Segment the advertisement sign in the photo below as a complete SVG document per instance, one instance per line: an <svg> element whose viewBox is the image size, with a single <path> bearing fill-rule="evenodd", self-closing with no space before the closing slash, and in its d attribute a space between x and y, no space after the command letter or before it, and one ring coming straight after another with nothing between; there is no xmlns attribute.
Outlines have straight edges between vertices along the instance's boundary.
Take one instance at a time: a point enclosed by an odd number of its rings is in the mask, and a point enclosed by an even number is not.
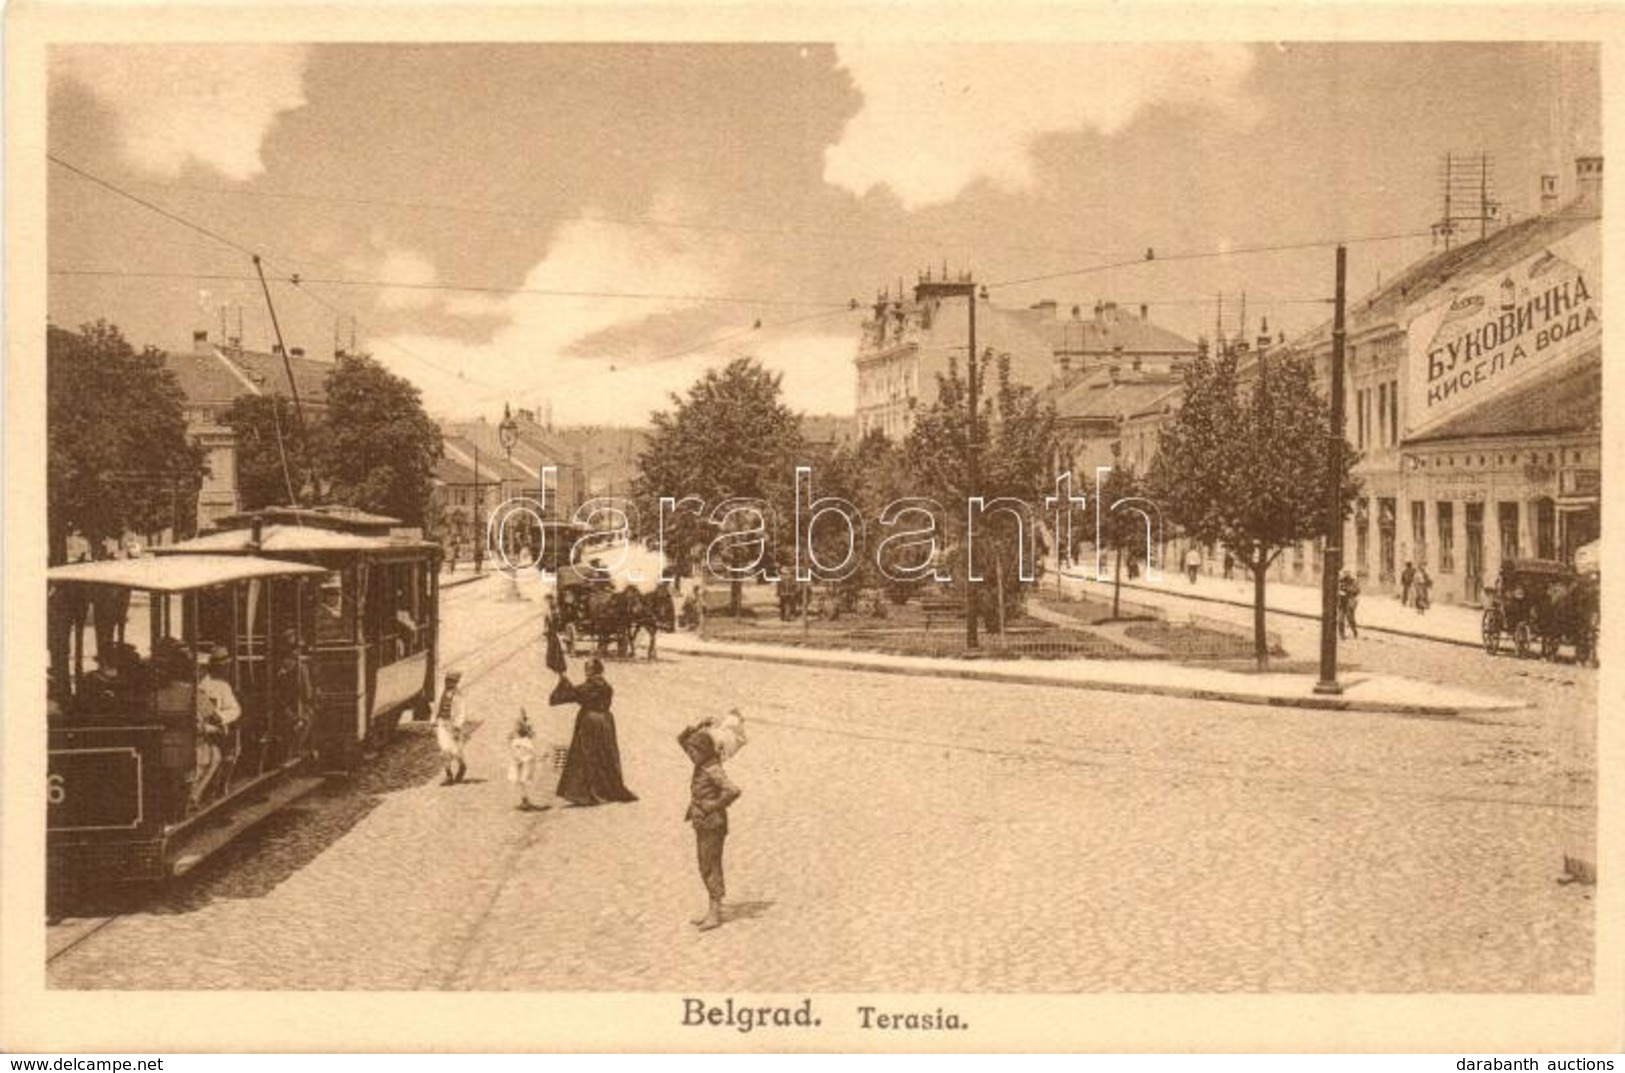
<svg viewBox="0 0 1625 1073"><path fill-rule="evenodd" d="M1538 374L1561 366L1599 345L1601 333L1600 224L1588 224L1511 266L1471 278L1416 315L1409 324L1405 433L1408 438L1503 394Z"/></svg>

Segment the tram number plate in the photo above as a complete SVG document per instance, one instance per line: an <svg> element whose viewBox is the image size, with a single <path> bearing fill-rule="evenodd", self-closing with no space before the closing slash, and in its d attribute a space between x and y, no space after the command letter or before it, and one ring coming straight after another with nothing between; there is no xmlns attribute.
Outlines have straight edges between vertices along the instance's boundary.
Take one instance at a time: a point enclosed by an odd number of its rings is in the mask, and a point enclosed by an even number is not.
<svg viewBox="0 0 1625 1073"><path fill-rule="evenodd" d="M143 820L141 755L130 746L50 751L47 783L48 827L55 830L74 829L127 829L139 826Z"/></svg>

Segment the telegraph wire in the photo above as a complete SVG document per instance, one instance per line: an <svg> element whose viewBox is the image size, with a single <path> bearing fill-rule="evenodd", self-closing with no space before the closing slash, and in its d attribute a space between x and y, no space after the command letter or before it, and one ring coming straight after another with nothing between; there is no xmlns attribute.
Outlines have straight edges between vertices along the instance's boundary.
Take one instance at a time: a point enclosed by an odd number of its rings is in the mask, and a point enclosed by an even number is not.
<svg viewBox="0 0 1625 1073"><path fill-rule="evenodd" d="M618 299L670 300L685 297L698 301L706 296L661 295L623 292L569 292L519 288L465 287L450 285L417 285L380 280L347 280L347 285L385 289L403 288L428 290L443 289L455 292L478 291L508 295L535 295L561 297L600 297ZM172 270L139 270L80 268L50 268L47 273L54 276L190 280L220 282L256 282L255 276ZM1273 297L1248 291L1248 302L1266 305L1319 305L1332 303L1330 297ZM778 326L853 310L852 299L845 303L823 302L805 302L818 307L821 311L787 321L774 322L763 327ZM1208 305L1214 301L1213 294L1197 297L1147 298L1144 304L1153 307ZM312 284L336 284L336 280L298 276L274 277L277 281L303 287ZM795 305L790 300L752 299L741 296L714 301L742 304ZM1001 284L988 283L988 287L1011 286L1020 281L1007 281ZM699 343L694 350L710 344ZM1144 261L1126 262L1137 265Z"/></svg>
<svg viewBox="0 0 1625 1073"><path fill-rule="evenodd" d="M632 228L642 227L752 235L782 238L813 237L933 247L974 247L1004 249L1026 252L1104 256L1106 252L1079 247L1000 243L991 244L969 239L928 239L910 235L788 227L757 227L644 217L605 216L496 207L471 206L440 202L292 192L240 189L136 180L136 185L185 193L424 211L450 212L504 219L529 219L568 222L592 222Z"/></svg>
<svg viewBox="0 0 1625 1073"><path fill-rule="evenodd" d="M987 288L1006 287L1065 278L1159 262L1177 262L1277 252L1284 252L1416 238L1431 238L1432 231L1414 231L1345 238L1337 238L1160 255L1156 254L1154 248L1148 247L1140 257L1057 272L984 283Z"/></svg>

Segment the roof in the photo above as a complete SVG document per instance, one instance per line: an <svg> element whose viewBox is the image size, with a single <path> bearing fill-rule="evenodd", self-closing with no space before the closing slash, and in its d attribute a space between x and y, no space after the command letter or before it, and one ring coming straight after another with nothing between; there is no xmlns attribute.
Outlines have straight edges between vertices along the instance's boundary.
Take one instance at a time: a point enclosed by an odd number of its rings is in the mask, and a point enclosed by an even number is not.
<svg viewBox="0 0 1625 1073"><path fill-rule="evenodd" d="M1197 344L1168 329L1142 319L1124 308L1108 305L1097 316L1054 319L1047 315L1042 328L1047 331L1054 348L1069 355L1094 354L1108 355L1118 350L1127 355L1141 354L1196 353Z"/></svg>
<svg viewBox="0 0 1625 1073"><path fill-rule="evenodd" d="M170 351L164 354L165 364L175 375L188 401L194 404L224 406L244 394L289 394L287 374L282 356L208 344L206 350ZM327 377L333 368L332 363L301 357L289 356L286 365L292 368L301 401L325 405Z"/></svg>
<svg viewBox="0 0 1625 1073"><path fill-rule="evenodd" d="M1054 403L1059 420L1097 418L1117 418L1123 415L1138 413L1182 383L1178 377L1162 374L1137 373L1131 370L1119 372L1115 383L1108 372L1095 373L1058 391Z"/></svg>
<svg viewBox="0 0 1625 1073"><path fill-rule="evenodd" d="M49 581L108 585L159 592L177 592L259 578L322 574L322 568L297 563L244 556L201 554L166 554L161 557L141 557L65 565L50 569L46 574Z"/></svg>
<svg viewBox="0 0 1625 1073"><path fill-rule="evenodd" d="M379 551L419 545L423 541L383 536L362 535L329 529L292 525L273 525L262 529L259 553L269 555L340 551ZM232 529L226 531L202 535L189 540L152 550L161 555L191 552L208 552L224 554L249 552L253 533L247 529Z"/></svg>
<svg viewBox="0 0 1625 1073"><path fill-rule="evenodd" d="M1545 371L1524 385L1519 385L1405 441L1408 445L1441 441L1582 431L1598 427L1601 419L1602 395L1601 352L1599 348L1557 368Z"/></svg>
<svg viewBox="0 0 1625 1073"><path fill-rule="evenodd" d="M528 486L537 483L538 475L535 471L527 472L524 468L507 460L499 446L493 450L482 444L478 448L477 456L480 482L494 484L508 482ZM464 479L445 483L474 483L473 469L476 458L476 444L463 436L448 433L443 435L444 461L449 460L468 472ZM437 465L436 476L442 471ZM446 471L454 476L456 471Z"/></svg>

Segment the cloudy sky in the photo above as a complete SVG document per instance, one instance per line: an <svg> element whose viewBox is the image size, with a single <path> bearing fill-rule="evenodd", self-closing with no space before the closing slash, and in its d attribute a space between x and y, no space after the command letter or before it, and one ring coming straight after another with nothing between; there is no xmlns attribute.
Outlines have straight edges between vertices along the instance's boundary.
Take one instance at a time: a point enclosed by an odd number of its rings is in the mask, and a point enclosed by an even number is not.
<svg viewBox="0 0 1625 1073"><path fill-rule="evenodd" d="M1212 331L1221 292L1231 327L1243 291L1251 323L1296 333L1326 317L1334 238L1422 234L1353 244L1349 262L1356 291L1428 252L1444 153L1491 154L1498 200L1516 217L1536 209L1540 173L1558 172L1569 195L1575 154L1600 152L1597 52L1586 45L823 45L570 45L67 46L52 50L48 140L52 155L231 241L238 249L180 225L58 165L50 168L49 314L64 327L105 316L138 344L187 347L192 332L242 320L246 344L268 350L272 328L245 249L263 254L287 343L325 356L354 317L359 345L420 386L432 412L470 416L551 401L558 422L637 423L711 363L750 353L782 372L791 402L811 412L851 412L857 315L845 309L927 266L974 270L997 305L1149 303L1152 319L1190 335Z"/></svg>

